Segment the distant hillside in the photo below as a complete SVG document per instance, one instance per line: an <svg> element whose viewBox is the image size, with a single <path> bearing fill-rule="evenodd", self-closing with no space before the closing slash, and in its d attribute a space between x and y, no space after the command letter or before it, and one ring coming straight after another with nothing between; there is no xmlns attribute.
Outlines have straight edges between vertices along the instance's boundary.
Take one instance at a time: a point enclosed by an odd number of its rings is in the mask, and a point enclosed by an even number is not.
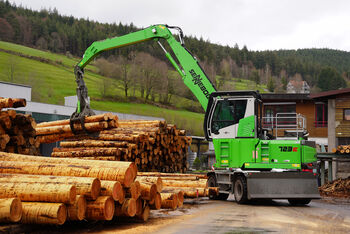
<svg viewBox="0 0 350 234"><path fill-rule="evenodd" d="M322 68L329 67L335 68L345 79L349 79L350 73L350 52L328 49L312 49L265 51L249 51L246 46L240 46L231 47L218 45L195 37L186 37L185 42L189 50L199 58L204 68L214 80L217 75L224 78L217 83L220 90L225 89L235 89L230 83L233 77L240 79L252 80L258 83L266 84L270 81L269 91L283 91L284 81L298 77L308 81L311 86L315 86ZM7 1L0 1L0 39L2 40L63 54L67 52L75 56L81 57L85 50L92 42L110 37L119 36L138 30L133 24L127 25L121 23L117 24L105 24L85 19L77 19L71 16L61 16L56 9L50 11L46 10L36 11L12 5ZM146 52L168 63L160 48L153 41L128 47L105 53L101 56L107 57L111 55L121 55L126 56L132 51ZM183 32L187 35L192 32Z"/></svg>

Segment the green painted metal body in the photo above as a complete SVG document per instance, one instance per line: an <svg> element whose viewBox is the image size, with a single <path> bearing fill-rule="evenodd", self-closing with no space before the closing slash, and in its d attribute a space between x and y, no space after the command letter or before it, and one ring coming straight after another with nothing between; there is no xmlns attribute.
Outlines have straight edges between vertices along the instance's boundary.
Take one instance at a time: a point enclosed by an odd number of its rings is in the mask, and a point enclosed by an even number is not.
<svg viewBox="0 0 350 234"><path fill-rule="evenodd" d="M77 65L78 67L83 68L93 59L102 52L126 46L151 40L157 40L162 39L166 40L180 64L177 64L175 60L170 53L166 52L166 56L170 61L171 63L181 76L185 84L193 93L199 101L204 109L205 111L207 108L208 100L211 93L217 91L206 75L199 65L197 61L180 42L176 40L169 29L166 25L154 25L139 31L128 34L122 36L94 42L85 52L82 60Z"/></svg>
<svg viewBox="0 0 350 234"><path fill-rule="evenodd" d="M262 140L254 136L254 119L254 115L240 120L236 138L225 138L213 139L214 148L216 157L216 163L214 166L218 168L233 168L256 169L301 169L301 165L304 163L311 163L316 161L316 149L307 145L303 145L301 140Z"/></svg>

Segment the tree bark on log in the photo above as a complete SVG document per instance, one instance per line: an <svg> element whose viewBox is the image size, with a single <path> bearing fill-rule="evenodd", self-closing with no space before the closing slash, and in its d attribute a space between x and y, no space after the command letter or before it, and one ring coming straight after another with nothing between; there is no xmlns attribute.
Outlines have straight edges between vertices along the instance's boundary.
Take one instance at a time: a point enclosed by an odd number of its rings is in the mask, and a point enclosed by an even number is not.
<svg viewBox="0 0 350 234"><path fill-rule="evenodd" d="M186 181L168 180L163 180L163 186L168 187L183 187L200 188L207 188L207 180L201 179L203 180L193 181Z"/></svg>
<svg viewBox="0 0 350 234"><path fill-rule="evenodd" d="M94 201L87 201L86 218L86 219L91 220L111 220L113 217L115 210L115 206L113 198L110 196L100 196Z"/></svg>
<svg viewBox="0 0 350 234"><path fill-rule="evenodd" d="M175 210L177 208L178 202L178 198L176 193L160 193L161 197L161 208L166 209L171 209Z"/></svg>
<svg viewBox="0 0 350 234"><path fill-rule="evenodd" d="M121 216L134 217L136 213L136 200L132 198L126 198L123 203L122 205L117 204L116 207L115 212L115 216Z"/></svg>
<svg viewBox="0 0 350 234"><path fill-rule="evenodd" d="M133 162L126 162L112 161L108 163L108 167L106 167L106 163L102 161L61 158L57 158L34 156L29 156L0 152L0 159L3 160L16 162L17 163L5 162L0 162L0 173L8 173L33 174L33 172L27 168L18 168L16 165L24 167L31 166L32 170L38 170L35 174L48 175L70 176L87 177L93 177L104 180L113 180L121 182L125 187L129 187L130 185L135 179L137 172L137 168ZM46 165L47 170L38 165ZM57 170L53 170L53 168L57 168Z"/></svg>
<svg viewBox="0 0 350 234"><path fill-rule="evenodd" d="M60 147L66 148L85 147L119 147L123 148L127 147L129 143L127 142L104 141L98 140L84 140L82 141L70 141L60 142Z"/></svg>
<svg viewBox="0 0 350 234"><path fill-rule="evenodd" d="M21 199L21 201L59 202L71 204L75 201L76 197L76 189L74 185L60 184L55 185L53 184L38 183L36 184L27 183L21 182L23 183L0 182L0 198L6 198L17 197Z"/></svg>
<svg viewBox="0 0 350 234"><path fill-rule="evenodd" d="M150 208L153 209L157 210L161 209L162 201L162 199L160 193L157 192L153 199L149 201Z"/></svg>
<svg viewBox="0 0 350 234"><path fill-rule="evenodd" d="M101 185L100 180L96 178L82 177L60 176L52 176L38 175L18 174L0 173L0 182L22 183L21 182L36 184L34 183L55 184L60 184L75 185L76 189L76 193L79 195L84 195L88 199L94 200L98 197L100 193Z"/></svg>
<svg viewBox="0 0 350 234"><path fill-rule="evenodd" d="M72 205L67 205L68 216L68 220L75 221L79 221L84 220L87 207L87 203L85 198L84 195L77 195L76 200Z"/></svg>
<svg viewBox="0 0 350 234"><path fill-rule="evenodd" d="M123 202L125 198L125 194L123 190L123 188L120 182L116 181L110 181L102 180L101 183L101 193L99 193L103 196L110 196L115 200L113 201L117 201L120 203L122 203Z"/></svg>
<svg viewBox="0 0 350 234"><path fill-rule="evenodd" d="M147 177L137 176L135 180L140 182L140 183L144 182L148 183L152 183L156 184L157 188L157 192L161 193L163 186L162 179L159 177Z"/></svg>
<svg viewBox="0 0 350 234"><path fill-rule="evenodd" d="M58 126L38 127L38 126L35 128L37 136L38 135L50 135L55 134L72 133L72 131L70 125L58 125ZM107 122L93 122L91 123L86 123L85 126L86 130L92 132L100 131L109 127ZM75 124L74 126L75 130L80 131L82 130L82 128L80 124Z"/></svg>
<svg viewBox="0 0 350 234"><path fill-rule="evenodd" d="M30 224L51 224L60 225L64 224L67 218L67 210L65 205L61 203L53 203L33 202L22 202L22 211L23 209L21 223Z"/></svg>
<svg viewBox="0 0 350 234"><path fill-rule="evenodd" d="M19 198L2 198L4 199L0 199L0 223L15 222L21 221L20 220L22 216L22 204Z"/></svg>

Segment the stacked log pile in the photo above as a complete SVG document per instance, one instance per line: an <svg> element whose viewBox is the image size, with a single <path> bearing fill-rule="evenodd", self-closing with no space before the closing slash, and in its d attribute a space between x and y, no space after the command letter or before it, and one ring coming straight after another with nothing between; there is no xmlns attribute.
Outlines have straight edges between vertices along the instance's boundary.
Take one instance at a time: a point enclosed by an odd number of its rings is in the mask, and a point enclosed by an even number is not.
<svg viewBox="0 0 350 234"><path fill-rule="evenodd" d="M34 120L30 115L18 113L14 110L9 110L3 111L2 108L11 108L26 107L26 99L0 98L0 151L25 154L32 155L39 155L39 149L40 143L35 140L35 128L36 124Z"/></svg>
<svg viewBox="0 0 350 234"><path fill-rule="evenodd" d="M340 178L329 183L325 184L320 187L319 188L320 193L322 196L339 197L344 197L349 198L350 196L350 177L349 177L345 179Z"/></svg>
<svg viewBox="0 0 350 234"><path fill-rule="evenodd" d="M350 154L350 145L340 145L338 146L336 147L338 148L334 148L332 149L333 153L342 154Z"/></svg>
<svg viewBox="0 0 350 234"><path fill-rule="evenodd" d="M51 143L63 140L74 136L78 136L83 137L91 133L97 133L103 130L118 127L118 117L110 113L106 113L104 114L85 117L84 123L85 131L80 123L80 122L73 125L75 133L74 133L71 128L69 119L48 122L38 123L35 129L36 131L36 138L39 143Z"/></svg>
<svg viewBox="0 0 350 234"><path fill-rule="evenodd" d="M70 157L102 160L133 161L137 166L139 171L185 172L188 168L187 157L187 152L188 148L191 143L191 138L186 136L185 130L179 130L173 125L168 124L164 121L128 120L118 120L119 127L101 131L97 137L77 136L67 141L60 143L60 148L53 149L52 157Z"/></svg>
<svg viewBox="0 0 350 234"><path fill-rule="evenodd" d="M187 188L197 189L207 187L202 176L194 175L155 173L147 175L147 173L138 175L137 168L133 162L84 160L85 159L43 157L0 152L0 206L2 199L17 198L22 199L21 216L18 211L12 214L11 220L8 208L3 213L0 207L0 220L10 220L26 223L52 224L61 225L67 221L94 220L109 220L123 218L146 221L150 214L150 209L175 209L182 206ZM197 190L196 195L203 196Z"/></svg>

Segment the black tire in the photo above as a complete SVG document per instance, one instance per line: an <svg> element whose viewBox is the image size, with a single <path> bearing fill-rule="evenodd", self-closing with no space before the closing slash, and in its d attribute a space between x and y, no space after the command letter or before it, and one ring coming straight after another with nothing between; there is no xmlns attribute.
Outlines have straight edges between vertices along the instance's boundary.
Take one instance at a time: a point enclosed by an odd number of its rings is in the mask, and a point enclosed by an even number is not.
<svg viewBox="0 0 350 234"><path fill-rule="evenodd" d="M217 187L216 183L216 179L214 175L210 175L207 181L208 185L208 187ZM214 194L209 194L209 199L214 200L216 200L218 196L217 196Z"/></svg>
<svg viewBox="0 0 350 234"><path fill-rule="evenodd" d="M288 201L290 204L291 205L295 206L302 205L306 205L310 203L311 199L288 199Z"/></svg>
<svg viewBox="0 0 350 234"><path fill-rule="evenodd" d="M243 176L237 176L234 183L234 191L235 201L239 204L244 204L248 202L247 191L247 185L246 178Z"/></svg>

